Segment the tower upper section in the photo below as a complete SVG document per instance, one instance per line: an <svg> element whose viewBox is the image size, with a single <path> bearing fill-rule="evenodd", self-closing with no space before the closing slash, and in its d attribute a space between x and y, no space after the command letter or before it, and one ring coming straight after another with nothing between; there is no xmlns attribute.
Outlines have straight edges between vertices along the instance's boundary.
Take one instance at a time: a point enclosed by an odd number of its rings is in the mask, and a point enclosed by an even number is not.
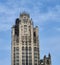
<svg viewBox="0 0 60 65"><path fill-rule="evenodd" d="M31 20L29 14L27 14L26 12L24 12L20 14L19 18L16 19L15 24L12 28L14 28L15 35L19 36L19 31L21 29L21 33L24 34L22 32L24 32L25 33L26 32L27 33L27 32L30 32L28 30L30 28L31 29L32 26L33 26L32 18ZM23 30L23 31L22 31Z"/></svg>
<svg viewBox="0 0 60 65"><path fill-rule="evenodd" d="M31 20L29 15L30 14L28 14L24 12L20 14L19 18L16 19L15 24L12 28L12 53L13 51L12 56L12 65L39 65L40 60L39 56L40 58L39 53L39 45L38 32L38 27L36 26L35 28L33 25L32 18ZM18 57L19 58L16 57L17 55ZM14 63L13 61L14 59ZM18 63L17 61L18 59Z"/></svg>

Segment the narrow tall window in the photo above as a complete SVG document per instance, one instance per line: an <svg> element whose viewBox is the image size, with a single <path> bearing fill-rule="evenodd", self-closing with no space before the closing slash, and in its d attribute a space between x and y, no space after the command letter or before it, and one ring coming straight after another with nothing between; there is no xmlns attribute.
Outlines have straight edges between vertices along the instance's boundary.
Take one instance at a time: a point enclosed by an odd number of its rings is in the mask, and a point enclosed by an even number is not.
<svg viewBox="0 0 60 65"><path fill-rule="evenodd" d="M24 25L24 32L27 32L27 25Z"/></svg>

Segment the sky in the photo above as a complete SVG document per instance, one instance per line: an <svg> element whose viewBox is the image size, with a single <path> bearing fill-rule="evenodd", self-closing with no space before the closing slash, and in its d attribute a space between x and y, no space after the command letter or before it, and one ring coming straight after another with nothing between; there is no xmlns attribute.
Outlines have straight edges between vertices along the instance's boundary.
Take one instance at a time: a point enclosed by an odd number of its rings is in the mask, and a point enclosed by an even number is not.
<svg viewBox="0 0 60 65"><path fill-rule="evenodd" d="M59 65L60 63L60 0L0 0L0 65L11 65L11 28L13 24L14 26L16 18L17 18L21 15L19 14L25 11L30 14L30 19L31 17L34 23L34 26L38 26L39 30L39 39L40 47L39 45L40 49L40 58L42 59L44 55L47 55L47 57L50 52L51 55L52 65Z"/></svg>

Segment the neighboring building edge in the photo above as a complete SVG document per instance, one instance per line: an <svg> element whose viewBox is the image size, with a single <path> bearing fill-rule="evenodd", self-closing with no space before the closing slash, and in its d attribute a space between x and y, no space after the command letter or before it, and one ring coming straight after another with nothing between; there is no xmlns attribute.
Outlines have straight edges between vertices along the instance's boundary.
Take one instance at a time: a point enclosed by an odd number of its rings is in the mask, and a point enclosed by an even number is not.
<svg viewBox="0 0 60 65"><path fill-rule="evenodd" d="M40 60L40 65L51 65L51 56L49 52L48 56L47 58L45 54L44 57L44 58Z"/></svg>

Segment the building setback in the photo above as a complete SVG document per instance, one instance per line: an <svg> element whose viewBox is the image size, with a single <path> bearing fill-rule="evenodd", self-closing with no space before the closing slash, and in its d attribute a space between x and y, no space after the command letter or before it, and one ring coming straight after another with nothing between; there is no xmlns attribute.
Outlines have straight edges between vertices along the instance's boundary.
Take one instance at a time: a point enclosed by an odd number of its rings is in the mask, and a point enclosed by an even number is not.
<svg viewBox="0 0 60 65"><path fill-rule="evenodd" d="M40 60L39 47L39 39L38 30L38 26L34 27L32 19L30 19L30 15L24 12L22 13L21 13L19 18L16 19L15 23L16 24L12 26L12 39L11 52L11 65L51 65L51 58L50 53L48 58L47 59L45 55L44 58L45 59Z"/></svg>

